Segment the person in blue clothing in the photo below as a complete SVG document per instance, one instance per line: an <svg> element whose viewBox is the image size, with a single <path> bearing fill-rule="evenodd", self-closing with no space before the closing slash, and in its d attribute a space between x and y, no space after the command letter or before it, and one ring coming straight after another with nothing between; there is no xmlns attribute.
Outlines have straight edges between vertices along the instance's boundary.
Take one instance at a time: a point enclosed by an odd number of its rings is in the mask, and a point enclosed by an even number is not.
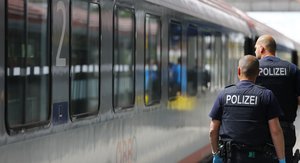
<svg viewBox="0 0 300 163"><path fill-rule="evenodd" d="M169 65L169 67L171 74L169 79L170 81L170 85L171 89L169 93L173 96L175 96L180 95L182 91L182 86L181 88L182 82L182 65L181 58L180 56L177 60L177 63L173 63Z"/></svg>
<svg viewBox="0 0 300 163"><path fill-rule="evenodd" d="M273 93L269 90L263 87L254 84L259 71L259 62L253 55L246 55L239 60L238 71L238 77L240 81L234 85L227 86L225 89L220 92L215 102L209 115L211 119L209 136L213 155L213 162L216 163L228 162L235 163L267 163L276 162L285 163L284 146L284 142L283 133L279 123L279 118L283 113ZM268 144L265 142L273 142L274 146Z"/></svg>
<svg viewBox="0 0 300 163"><path fill-rule="evenodd" d="M300 104L300 72L296 65L283 60L275 56L276 50L276 43L273 37L269 35L261 35L258 39L255 45L256 50L255 52L260 64L260 70L258 78L257 76L256 84L261 85L271 90L277 98L278 102L284 113L284 115L279 118L281 126L282 127L285 139L285 149L286 161L289 163L293 163L293 148L296 142L296 135L294 123L296 117L298 105Z"/></svg>

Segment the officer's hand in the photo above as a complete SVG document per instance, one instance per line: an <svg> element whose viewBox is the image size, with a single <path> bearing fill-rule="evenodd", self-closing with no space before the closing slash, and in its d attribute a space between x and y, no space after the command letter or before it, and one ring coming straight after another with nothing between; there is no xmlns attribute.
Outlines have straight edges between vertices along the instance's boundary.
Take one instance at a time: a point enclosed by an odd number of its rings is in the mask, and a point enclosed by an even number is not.
<svg viewBox="0 0 300 163"><path fill-rule="evenodd" d="M223 162L220 156L216 154L213 156L213 163L223 163ZM280 163L281 163L281 162L280 161ZM284 163L285 163L285 162L284 161Z"/></svg>
<svg viewBox="0 0 300 163"><path fill-rule="evenodd" d="M281 159L280 158L279 163L286 163L286 160L285 159Z"/></svg>

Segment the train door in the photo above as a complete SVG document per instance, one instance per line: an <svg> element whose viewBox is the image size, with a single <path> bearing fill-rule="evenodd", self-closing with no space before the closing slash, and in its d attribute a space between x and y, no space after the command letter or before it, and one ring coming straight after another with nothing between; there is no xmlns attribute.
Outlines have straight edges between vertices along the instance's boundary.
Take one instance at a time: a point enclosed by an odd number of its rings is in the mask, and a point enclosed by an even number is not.
<svg viewBox="0 0 300 163"><path fill-rule="evenodd" d="M52 59L52 96L53 118L53 125L57 124L64 123L68 121L69 113L68 115L69 101L69 57L70 49L69 38L70 34L69 30L70 18L69 12L70 6L70 0L52 0L52 32L51 30L52 37L52 48L51 53Z"/></svg>
<svg viewBox="0 0 300 163"><path fill-rule="evenodd" d="M52 47L53 87L52 91L53 95L53 124L67 123L69 115L73 120L93 115L97 115L100 107L100 59L101 17L101 10L99 2L80 0L75 0L71 2L67 0L56 0L52 2Z"/></svg>

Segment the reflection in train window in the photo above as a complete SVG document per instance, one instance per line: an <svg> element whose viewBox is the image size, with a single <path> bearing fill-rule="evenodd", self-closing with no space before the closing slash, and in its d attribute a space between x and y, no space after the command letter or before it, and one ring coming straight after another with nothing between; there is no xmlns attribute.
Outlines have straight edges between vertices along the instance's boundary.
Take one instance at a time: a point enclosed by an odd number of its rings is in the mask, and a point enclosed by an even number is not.
<svg viewBox="0 0 300 163"><path fill-rule="evenodd" d="M135 19L134 10L124 7L116 6L114 13L114 43L113 66L113 90L114 96L113 101L113 105L115 109L127 108L133 106L134 102L134 80L135 78L134 67L135 39L134 40L135 33Z"/></svg>
<svg viewBox="0 0 300 163"><path fill-rule="evenodd" d="M245 39L243 35L239 33L230 33L227 47L228 51L228 63L229 79L229 83L234 83L239 80L238 79L237 70L236 70L238 66L238 61L240 58L244 53L244 39Z"/></svg>
<svg viewBox="0 0 300 163"><path fill-rule="evenodd" d="M71 100L70 107L70 113L73 118L77 118L84 117L89 115L98 113L99 105L99 92L100 86L99 82L100 44L100 6L97 4L90 3L84 0L73 0L72 3L72 20L71 25L72 29L71 42L71 49L72 49L70 65L71 65L71 83L70 96Z"/></svg>
<svg viewBox="0 0 300 163"><path fill-rule="evenodd" d="M34 0L21 0L17 1L7 1L7 26L6 37L7 41L6 48L6 87L6 113L7 119L6 121L9 129L21 129L29 127L33 127L47 124L49 119L50 85L50 72L49 68L50 60L50 55L48 49L48 43L49 39L47 34L49 29L48 22L49 15L48 14L49 5L47 0L39 0L38 2Z"/></svg>
<svg viewBox="0 0 300 163"><path fill-rule="evenodd" d="M277 50L276 55L278 57L283 60L290 62L292 62L292 55L290 51L286 50Z"/></svg>
<svg viewBox="0 0 300 163"><path fill-rule="evenodd" d="M222 53L222 58L221 62L222 62L221 72L222 70L221 75L221 79L222 87L223 87L229 84L229 77L227 73L228 69L226 68L229 66L228 63L228 51L226 50L228 42L228 37L227 35L223 35L222 38L222 50L223 48L222 52L223 54Z"/></svg>
<svg viewBox="0 0 300 163"><path fill-rule="evenodd" d="M191 96L195 96L197 93L197 71L198 65L197 67L198 61L198 34L197 27L190 25L187 29L187 95Z"/></svg>
<svg viewBox="0 0 300 163"><path fill-rule="evenodd" d="M159 103L159 102L161 98L161 27L160 18L152 15L146 14L145 31L145 98L145 103L146 105L150 105L155 103Z"/></svg>
<svg viewBox="0 0 300 163"><path fill-rule="evenodd" d="M198 86L197 90L199 90L199 93L204 93L206 89L205 78L205 72L206 72L203 65L204 65L204 61L203 63L204 57L204 51L203 47L204 42L204 38L203 34L199 33L198 42L198 50L199 56L198 54L197 68L198 66L197 74L197 78Z"/></svg>
<svg viewBox="0 0 300 163"><path fill-rule="evenodd" d="M180 23L172 21L169 25L169 47L168 66L169 66L168 71L169 69L168 76L168 97L169 99L173 99L180 95L181 95L181 85L182 81L181 77L182 71L182 64L181 60L182 54L182 26Z"/></svg>
<svg viewBox="0 0 300 163"><path fill-rule="evenodd" d="M216 33L215 36L215 42L214 44L215 46L213 61L214 72L216 73L212 74L215 76L213 78L214 84L213 86L215 90L220 88L222 87L221 78L221 73L222 73L221 69L223 65L222 64L223 56L222 49L223 51L222 42L222 37L221 33Z"/></svg>
<svg viewBox="0 0 300 163"><path fill-rule="evenodd" d="M202 63L200 76L201 82L200 82L202 87L202 91L206 91L206 90L210 89L211 83L212 64L213 44L213 36L209 34L204 34L203 37L203 59Z"/></svg>

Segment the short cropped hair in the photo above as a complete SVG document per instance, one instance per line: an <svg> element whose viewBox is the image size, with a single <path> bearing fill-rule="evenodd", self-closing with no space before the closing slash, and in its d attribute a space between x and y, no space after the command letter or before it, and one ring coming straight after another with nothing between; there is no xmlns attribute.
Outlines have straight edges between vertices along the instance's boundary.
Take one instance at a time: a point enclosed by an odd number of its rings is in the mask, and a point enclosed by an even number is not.
<svg viewBox="0 0 300 163"><path fill-rule="evenodd" d="M242 73L247 77L252 78L257 76L259 71L259 62L257 58L252 55L246 55L242 57L239 61L239 66L241 70L241 74Z"/></svg>

